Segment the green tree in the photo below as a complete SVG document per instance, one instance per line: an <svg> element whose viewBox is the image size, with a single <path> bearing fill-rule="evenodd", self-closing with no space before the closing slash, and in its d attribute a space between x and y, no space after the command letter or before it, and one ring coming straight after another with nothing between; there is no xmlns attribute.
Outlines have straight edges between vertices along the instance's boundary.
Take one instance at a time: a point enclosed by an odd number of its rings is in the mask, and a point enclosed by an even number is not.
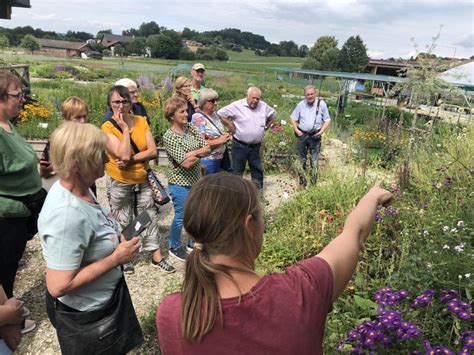
<svg viewBox="0 0 474 355"><path fill-rule="evenodd" d="M308 56L303 64L303 68L308 69L322 69L321 65L322 59L326 52L333 49L337 49L338 41L334 36L322 36L318 38L318 39L308 52Z"/></svg>
<svg viewBox="0 0 474 355"><path fill-rule="evenodd" d="M220 61L226 61L230 58L229 57L226 51L220 48L217 48L214 55L214 59Z"/></svg>
<svg viewBox="0 0 474 355"><path fill-rule="evenodd" d="M183 46L180 37L171 33L166 34L162 34L149 36L146 41L147 44L150 48L151 56L154 58L178 59L181 52Z"/></svg>
<svg viewBox="0 0 474 355"><path fill-rule="evenodd" d="M334 71L339 70L339 60L340 50L337 48L331 48L324 52L324 53L321 57L319 64L320 64L320 68L321 70Z"/></svg>
<svg viewBox="0 0 474 355"><path fill-rule="evenodd" d="M40 45L37 39L33 36L28 34L29 35L25 35L21 41L20 46L26 49L31 50L32 55L34 51L34 50L38 50L40 49Z"/></svg>
<svg viewBox="0 0 474 355"><path fill-rule="evenodd" d="M339 64L342 71L349 72L362 72L366 66L369 60L367 53L367 49L362 39L358 35L349 37L342 47L340 51L339 60Z"/></svg>
<svg viewBox="0 0 474 355"><path fill-rule="evenodd" d="M117 43L119 44L114 45L114 54L121 57L124 56L125 53L125 49L124 48L121 44Z"/></svg>
<svg viewBox="0 0 474 355"><path fill-rule="evenodd" d="M152 21L150 22L145 22L141 24L138 30L138 35L142 37L148 37L152 35L156 35L161 33L161 28L156 22Z"/></svg>
<svg viewBox="0 0 474 355"><path fill-rule="evenodd" d="M298 56L303 58L307 56L309 52L309 50L308 46L303 44L304 45L301 45L298 49Z"/></svg>
<svg viewBox="0 0 474 355"><path fill-rule="evenodd" d="M139 38L135 38L131 41L124 44L125 52L125 54L130 55L141 55L145 54L146 43L146 39L142 37L137 37Z"/></svg>
<svg viewBox="0 0 474 355"><path fill-rule="evenodd" d="M10 43L8 37L5 35L0 35L0 47L2 50L3 51L5 47L8 47Z"/></svg>

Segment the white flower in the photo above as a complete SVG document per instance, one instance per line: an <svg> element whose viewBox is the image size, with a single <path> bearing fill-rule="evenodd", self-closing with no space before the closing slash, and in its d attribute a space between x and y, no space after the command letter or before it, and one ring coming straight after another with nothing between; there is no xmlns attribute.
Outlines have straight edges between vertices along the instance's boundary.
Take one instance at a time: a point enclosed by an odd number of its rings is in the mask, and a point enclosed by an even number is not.
<svg viewBox="0 0 474 355"><path fill-rule="evenodd" d="M464 225L464 221L461 220L457 222L457 227L462 228L463 228L465 224Z"/></svg>
<svg viewBox="0 0 474 355"><path fill-rule="evenodd" d="M282 196L284 200L285 198L285 200L289 198L289 195L286 191L282 193L284 194Z"/></svg>
<svg viewBox="0 0 474 355"><path fill-rule="evenodd" d="M446 244L441 248L444 249L448 249L449 250L450 249L449 245L446 245Z"/></svg>
<svg viewBox="0 0 474 355"><path fill-rule="evenodd" d="M431 269L432 268L432 264L431 263L427 263L427 268Z"/></svg>
<svg viewBox="0 0 474 355"><path fill-rule="evenodd" d="M279 146L282 146L283 147L287 145L288 144L284 141L280 141L282 142L279 142Z"/></svg>
<svg viewBox="0 0 474 355"><path fill-rule="evenodd" d="M449 231L449 227L448 226L444 226L443 228L443 232L445 232L445 233Z"/></svg>
<svg viewBox="0 0 474 355"><path fill-rule="evenodd" d="M435 145L439 148L441 147L441 144L439 144Z"/></svg>
<svg viewBox="0 0 474 355"><path fill-rule="evenodd" d="M459 253L464 251L465 243L461 243L461 244L454 247L454 250Z"/></svg>
<svg viewBox="0 0 474 355"><path fill-rule="evenodd" d="M273 107L276 108L279 106L276 104L274 104Z"/></svg>
<svg viewBox="0 0 474 355"><path fill-rule="evenodd" d="M451 231L453 233L457 233L458 232L457 228L452 228Z"/></svg>
<svg viewBox="0 0 474 355"><path fill-rule="evenodd" d="M286 121L282 119L280 122L281 125L285 125L288 123Z"/></svg>
<svg viewBox="0 0 474 355"><path fill-rule="evenodd" d="M466 278L470 278L471 274L469 273L467 273L463 276Z"/></svg>
<svg viewBox="0 0 474 355"><path fill-rule="evenodd" d="M458 275L458 279L462 279L463 276L462 275Z"/></svg>
<svg viewBox="0 0 474 355"><path fill-rule="evenodd" d="M423 233L424 236L428 236L429 234L430 233L426 230L424 230Z"/></svg>

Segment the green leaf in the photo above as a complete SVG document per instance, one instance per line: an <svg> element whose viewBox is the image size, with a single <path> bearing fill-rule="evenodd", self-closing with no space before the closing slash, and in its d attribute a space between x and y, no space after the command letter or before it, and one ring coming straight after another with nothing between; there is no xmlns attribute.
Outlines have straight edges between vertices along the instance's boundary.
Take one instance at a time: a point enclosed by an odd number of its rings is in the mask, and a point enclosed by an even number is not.
<svg viewBox="0 0 474 355"><path fill-rule="evenodd" d="M357 287L359 288L363 286L364 280L363 275L361 273L357 273L359 274L356 274L354 282Z"/></svg>
<svg viewBox="0 0 474 355"><path fill-rule="evenodd" d="M377 304L369 299L366 299L362 297L355 295L354 296L354 301L356 305L360 308L364 310L374 310L377 308Z"/></svg>

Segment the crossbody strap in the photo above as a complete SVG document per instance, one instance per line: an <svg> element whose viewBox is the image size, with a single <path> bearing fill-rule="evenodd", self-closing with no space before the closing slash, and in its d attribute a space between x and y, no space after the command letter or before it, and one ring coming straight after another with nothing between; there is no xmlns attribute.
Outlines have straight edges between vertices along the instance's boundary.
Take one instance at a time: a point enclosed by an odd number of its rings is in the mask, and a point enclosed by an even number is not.
<svg viewBox="0 0 474 355"><path fill-rule="evenodd" d="M320 103L321 99L319 97L318 99L316 109L316 111L314 123L312 129L314 130L316 126L317 122L317 116L319 112L320 107Z"/></svg>
<svg viewBox="0 0 474 355"><path fill-rule="evenodd" d="M221 136L223 133L221 131L212 121L207 115L202 112L199 113L204 116L217 130Z"/></svg>
<svg viewBox="0 0 474 355"><path fill-rule="evenodd" d="M130 136L130 143L135 154L137 154L141 151L140 150L136 144ZM122 130L116 121L112 118L110 118L110 121L116 129L120 131L123 135L123 131Z"/></svg>

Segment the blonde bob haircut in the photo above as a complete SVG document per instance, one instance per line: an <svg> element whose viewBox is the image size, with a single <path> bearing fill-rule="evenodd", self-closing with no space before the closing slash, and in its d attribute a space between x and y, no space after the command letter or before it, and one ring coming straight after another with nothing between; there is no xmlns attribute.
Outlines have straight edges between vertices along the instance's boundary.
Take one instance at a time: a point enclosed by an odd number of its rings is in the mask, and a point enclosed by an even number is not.
<svg viewBox="0 0 474 355"><path fill-rule="evenodd" d="M173 95L176 96L176 95L179 96L181 95L180 91L187 82L191 82L191 80L183 76L179 76L175 81L175 84L173 88Z"/></svg>
<svg viewBox="0 0 474 355"><path fill-rule="evenodd" d="M73 96L66 99L63 103L61 107L61 113L64 120L69 121L74 117L78 116L82 114L89 116L89 111L90 113L89 107L85 101L80 98L76 96Z"/></svg>
<svg viewBox="0 0 474 355"><path fill-rule="evenodd" d="M60 178L69 179L75 175L80 175L85 172L96 171L103 168L103 159L106 148L107 140L107 135L97 127L91 124L66 121L59 126L53 133L51 137L50 159L56 172Z"/></svg>
<svg viewBox="0 0 474 355"><path fill-rule="evenodd" d="M166 119L170 122L172 121L173 117L178 110L183 107L187 109L187 101L183 98L179 96L173 96L166 101L164 107L164 115Z"/></svg>

